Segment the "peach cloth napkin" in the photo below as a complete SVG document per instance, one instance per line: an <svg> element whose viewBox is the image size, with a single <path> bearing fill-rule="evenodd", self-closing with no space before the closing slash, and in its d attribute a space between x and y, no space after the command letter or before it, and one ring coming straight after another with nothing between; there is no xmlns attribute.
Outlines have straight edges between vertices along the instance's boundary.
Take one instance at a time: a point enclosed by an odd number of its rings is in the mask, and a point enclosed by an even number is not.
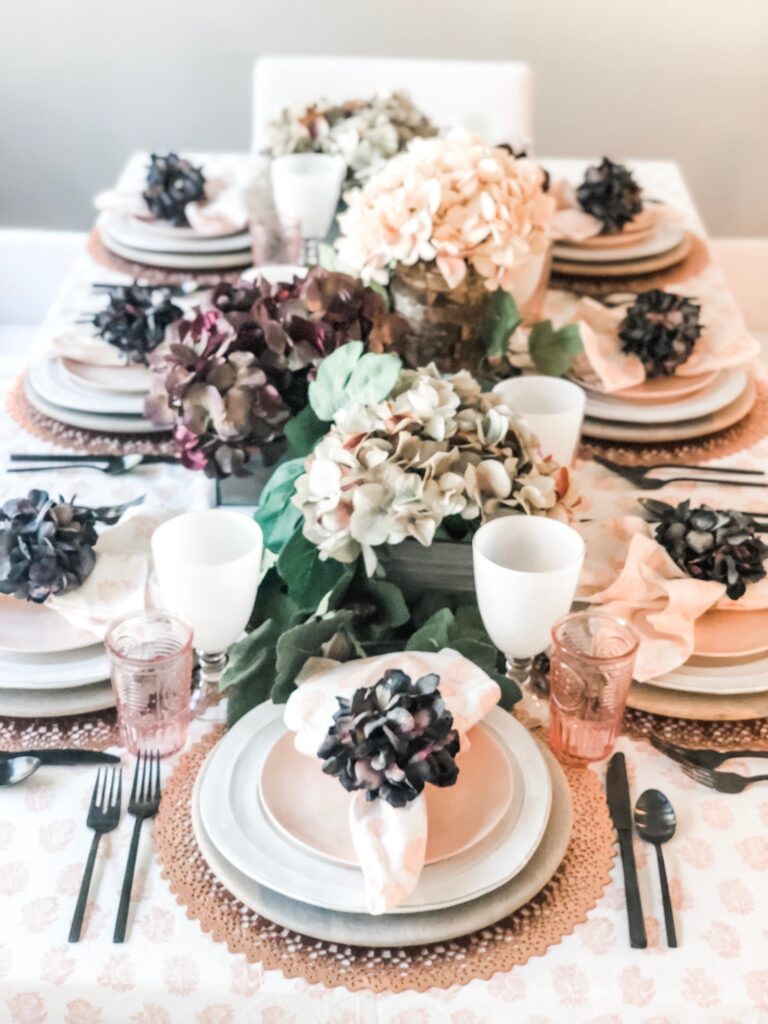
<svg viewBox="0 0 768 1024"><path fill-rule="evenodd" d="M696 621L713 608L740 611L768 609L768 577L748 586L743 597L735 602L725 596L726 585L712 581L695 580L680 569L653 536L653 526L639 517L631 516L578 525L586 545L586 556L577 599L601 605L606 612L629 621L638 633L640 640L634 676L640 683L651 680L682 666L693 653Z"/></svg>
<svg viewBox="0 0 768 1024"><path fill-rule="evenodd" d="M553 291L547 295L545 315L558 325L577 322L584 347L584 362L589 365L575 368L580 376L596 375L604 391L612 393L642 384L646 378L645 368L638 357L622 352L618 334L619 325L626 315L628 304L610 308L593 299L576 297L567 292ZM696 281L664 289L675 294L686 295L701 303L702 332L689 359L676 369L676 376L688 377L746 365L755 360L760 352L759 344L733 314L733 310L721 309L704 295L697 294Z"/></svg>
<svg viewBox="0 0 768 1024"><path fill-rule="evenodd" d="M460 734L462 749L467 747L466 733L495 706L501 694L498 685L472 662L451 649L437 653L401 652L345 663L319 676L311 677L300 683L287 702L284 715L285 725L296 734L295 745L299 752L315 758L332 722L334 712L338 709L337 696L351 696L358 688L373 686L388 669L400 669L415 680L432 671L440 676L439 690L454 719L454 726ZM364 876L367 906L370 914L381 914L392 910L404 902L415 888L424 865L428 827L426 801L424 792L403 808L395 808L382 799L367 801L363 790L351 795L349 820L353 844Z"/></svg>
<svg viewBox="0 0 768 1024"><path fill-rule="evenodd" d="M153 531L173 513L134 506L128 510L117 524L101 529L95 549L97 557L94 569L81 586L65 594L49 597L47 605L77 627L90 632L101 640L110 622L123 615L156 605L150 580L152 568L150 542Z"/></svg>
<svg viewBox="0 0 768 1024"><path fill-rule="evenodd" d="M576 188L569 182L563 179L558 179L551 184L550 193L556 201L557 207L549 226L549 234L554 241L569 244L576 244L587 241L601 234L603 230L603 224L600 219L584 211L580 206L576 197ZM631 222L634 229L641 230L657 226L671 219L678 219L678 214L672 208L660 203L654 203L645 207Z"/></svg>

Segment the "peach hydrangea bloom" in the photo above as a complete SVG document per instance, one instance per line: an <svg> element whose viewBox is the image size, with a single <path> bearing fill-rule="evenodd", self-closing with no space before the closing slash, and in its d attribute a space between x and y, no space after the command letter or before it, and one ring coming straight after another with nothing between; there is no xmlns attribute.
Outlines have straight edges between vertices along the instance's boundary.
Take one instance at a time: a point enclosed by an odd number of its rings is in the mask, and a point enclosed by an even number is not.
<svg viewBox="0 0 768 1024"><path fill-rule="evenodd" d="M407 151L392 159L362 187L346 194L347 210L339 218L342 234L337 243L340 258L365 280L386 283L392 266L434 261L451 289L460 285L471 267L482 277L488 290L513 290L517 274L531 255L544 251L548 245L547 226L555 210L555 200L544 192L544 172L532 159L516 158L505 148L487 146L473 133L454 132L445 137L413 140Z"/></svg>

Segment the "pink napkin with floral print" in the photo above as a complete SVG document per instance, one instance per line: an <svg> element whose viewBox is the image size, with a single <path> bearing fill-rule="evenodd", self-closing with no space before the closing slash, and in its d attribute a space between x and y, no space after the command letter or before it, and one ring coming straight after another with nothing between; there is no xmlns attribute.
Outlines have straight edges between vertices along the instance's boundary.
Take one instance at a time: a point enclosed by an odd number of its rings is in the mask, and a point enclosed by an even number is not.
<svg viewBox="0 0 768 1024"><path fill-rule="evenodd" d="M433 672L440 676L439 691L452 715L464 750L468 747L467 732L495 706L500 696L499 686L472 662L451 649L437 653L402 652L349 662L300 683L287 702L284 715L285 725L296 734L295 749L315 759L338 707L337 696L351 696L358 688L373 686L388 669L400 669L414 680ZM423 792L403 808L395 808L381 798L367 802L364 791L356 791L351 798L349 822L354 847L365 881L367 907L371 914L380 914L392 910L404 902L415 888L424 865L428 828L426 798Z"/></svg>
<svg viewBox="0 0 768 1024"><path fill-rule="evenodd" d="M617 330L626 314L629 303L610 308L591 298L577 298L568 293L556 291L548 294L544 314L558 323L577 322L584 348L581 366L575 366L577 374L585 378L595 376L606 393L613 393L642 384L646 379L645 369L639 357L622 352ZM705 287L705 294L697 290L696 282L665 288L668 292L688 296L700 303L702 331L688 360L676 369L676 376L687 377L744 366L755 360L760 352L760 345L749 333L732 308L720 308L717 302L709 299L709 291L705 281L697 282Z"/></svg>
<svg viewBox="0 0 768 1024"><path fill-rule="evenodd" d="M580 525L579 530L586 543L586 556L577 598L603 607L606 612L629 621L638 633L640 640L634 676L640 683L654 679L681 666L693 654L696 621L713 608L741 611L768 609L768 577L747 587L746 593L737 602L726 597L724 584L712 581L695 580L678 567L665 550L653 537L653 526L639 517L623 517Z"/></svg>

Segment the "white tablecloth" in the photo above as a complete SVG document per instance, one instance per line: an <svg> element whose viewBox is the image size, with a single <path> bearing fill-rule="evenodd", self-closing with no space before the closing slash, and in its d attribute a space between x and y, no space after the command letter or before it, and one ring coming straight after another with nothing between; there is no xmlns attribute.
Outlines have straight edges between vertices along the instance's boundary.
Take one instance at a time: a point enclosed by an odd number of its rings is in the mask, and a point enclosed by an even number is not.
<svg viewBox="0 0 768 1024"><path fill-rule="evenodd" d="M249 964L206 936L174 901L152 856L151 825L144 826L128 943L113 947L111 936L132 823L128 815L102 843L82 943L68 946L66 939L90 839L84 823L95 772L84 769L44 769L19 788L3 790L0 799L0 1021L12 1024L299 1024L481 1024L510 1021L526 1024L673 1024L686 1020L754 1024L768 1020L768 786L756 786L738 796L721 796L697 786L649 746L623 739L619 745L628 755L634 797L647 787L660 787L670 796L678 815L678 835L665 849L681 948L666 950L655 859L638 840L636 848L650 946L645 952L628 949L621 867L615 867L610 885L586 921L546 954L509 973L447 990L379 996L313 986ZM169 467L153 467L120 479L82 472L0 477L0 496L4 499L34 485L102 504L144 494L171 507L207 504L211 487L200 477ZM696 217L676 166L666 163L636 164L647 189ZM84 256L46 327L72 309L72 300L88 292L87 283L108 276ZM0 465L10 450L40 451L43 445L22 433L6 416L0 427ZM196 723L189 742L207 726ZM618 487L629 498L628 484Z"/></svg>

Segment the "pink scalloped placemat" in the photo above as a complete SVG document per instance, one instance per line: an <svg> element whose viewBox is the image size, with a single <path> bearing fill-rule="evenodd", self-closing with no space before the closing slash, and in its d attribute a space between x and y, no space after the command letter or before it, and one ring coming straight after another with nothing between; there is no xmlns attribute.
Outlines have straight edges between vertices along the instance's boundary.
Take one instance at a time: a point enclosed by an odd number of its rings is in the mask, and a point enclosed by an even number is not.
<svg viewBox="0 0 768 1024"><path fill-rule="evenodd" d="M574 804L574 821L570 843L559 871L536 898L494 926L460 939L435 945L383 950L339 946L311 939L271 923L237 901L213 875L196 844L191 817L191 800L195 779L209 751L224 732L219 727L184 755L166 785L160 810L155 822L155 844L165 877L180 906L216 941L225 943L229 950L291 978L302 977L307 983L377 992L423 991L490 978L495 972L506 972L558 943L585 919L604 891L613 859L613 832L600 780L590 770L564 768Z"/></svg>

